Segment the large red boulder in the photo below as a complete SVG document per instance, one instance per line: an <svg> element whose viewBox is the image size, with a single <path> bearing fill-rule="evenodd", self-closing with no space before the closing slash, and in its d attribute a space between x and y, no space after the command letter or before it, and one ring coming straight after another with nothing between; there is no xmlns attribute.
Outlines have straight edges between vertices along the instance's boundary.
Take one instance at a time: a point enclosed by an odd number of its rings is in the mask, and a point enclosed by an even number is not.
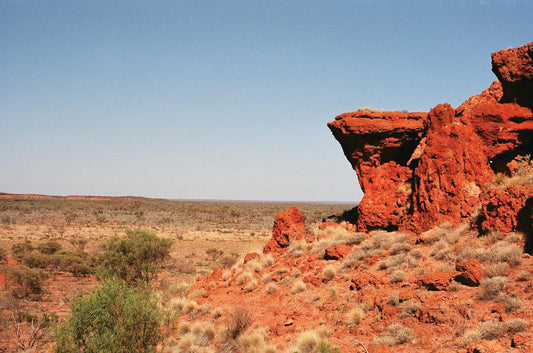
<svg viewBox="0 0 533 353"><path fill-rule="evenodd" d="M274 221L272 237L263 249L264 254L272 253L273 254L283 254L285 247L286 249L291 241L305 239L310 233L304 225L303 216L295 206L293 206L287 211L279 212Z"/></svg>
<svg viewBox="0 0 533 353"><path fill-rule="evenodd" d="M533 42L522 47L492 54L493 70L499 80L480 94L472 97L456 109L447 104L440 104L427 113L409 113L374 111L359 111L340 115L327 125L341 145L345 155L356 172L364 195L357 209L357 228L362 231L380 228L391 230L396 229L423 232L445 221L455 225L462 223L478 224L475 218L482 207L483 229L499 229L506 233L517 230L519 208L529 196L528 185L532 184L531 178L523 180L520 194L513 190L501 191L494 190L496 178L514 176L517 160L532 153L533 148ZM490 210L493 196L505 208L501 211ZM511 219L498 221L494 218L510 217Z"/></svg>

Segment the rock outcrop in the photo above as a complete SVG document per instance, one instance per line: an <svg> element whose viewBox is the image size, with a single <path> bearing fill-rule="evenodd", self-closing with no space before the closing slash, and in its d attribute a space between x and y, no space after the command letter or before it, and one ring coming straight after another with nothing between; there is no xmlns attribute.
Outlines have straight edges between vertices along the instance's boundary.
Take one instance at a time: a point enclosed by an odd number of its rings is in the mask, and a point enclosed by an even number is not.
<svg viewBox="0 0 533 353"><path fill-rule="evenodd" d="M345 155L357 174L364 196L357 208L357 228L363 232L374 229L405 230L419 233L427 230L444 221L454 224L471 223L484 232L496 229L506 233L517 230L520 226L519 213L528 213L526 203L533 195L533 164L530 156L533 150L533 43L521 47L491 54L493 70L499 80L480 94L470 98L455 110L448 104L439 104L428 113L410 113L371 111L360 111L339 115L328 126L341 145Z"/></svg>
<svg viewBox="0 0 533 353"><path fill-rule="evenodd" d="M266 254L270 253L273 255L279 255L285 251L291 241L304 239L309 236L309 232L305 226L303 216L299 210L294 205L287 211L279 212L274 221L272 237L263 249L263 253Z"/></svg>

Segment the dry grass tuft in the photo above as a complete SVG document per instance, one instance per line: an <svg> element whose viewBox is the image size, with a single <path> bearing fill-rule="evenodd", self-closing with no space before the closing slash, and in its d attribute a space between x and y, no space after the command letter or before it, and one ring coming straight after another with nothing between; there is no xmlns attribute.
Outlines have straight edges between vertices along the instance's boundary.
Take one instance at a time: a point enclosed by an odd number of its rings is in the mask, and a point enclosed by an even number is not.
<svg viewBox="0 0 533 353"><path fill-rule="evenodd" d="M335 277L336 273L336 270L334 266L332 265L330 265L323 268L322 275L323 279L327 281L331 281Z"/></svg>
<svg viewBox="0 0 533 353"><path fill-rule="evenodd" d="M374 343L377 345L384 344L390 346L399 344L403 344L412 341L414 338L413 330L408 327L405 327L398 323L391 325L387 327L388 333L384 335L378 336L374 338Z"/></svg>
<svg viewBox="0 0 533 353"><path fill-rule="evenodd" d="M296 280L293 285L291 289L291 293L295 294L306 290L307 288L306 284L301 280Z"/></svg>

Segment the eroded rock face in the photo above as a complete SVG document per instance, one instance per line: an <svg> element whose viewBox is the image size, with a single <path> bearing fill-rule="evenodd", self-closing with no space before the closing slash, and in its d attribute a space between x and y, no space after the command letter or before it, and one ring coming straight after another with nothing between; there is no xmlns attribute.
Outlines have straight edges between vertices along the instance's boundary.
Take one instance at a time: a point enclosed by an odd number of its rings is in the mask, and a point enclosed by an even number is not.
<svg viewBox="0 0 533 353"><path fill-rule="evenodd" d="M523 204L530 196L529 192L493 192L495 178L514 177L516 161L533 151L533 42L522 47L492 54L493 70L499 80L480 94L470 98L455 110L449 104L440 104L427 113L410 113L369 111L361 111L339 115L328 126L341 145L345 155L356 172L364 195L357 209L357 228L363 231L379 228L393 230L397 229L424 232L445 220L455 225L472 221L483 205L484 229L496 228L508 233L516 229L518 209L504 212L505 216L513 219L499 222L493 218L502 216L490 210L490 199L497 194L499 202L511 208Z"/></svg>
<svg viewBox="0 0 533 353"><path fill-rule="evenodd" d="M299 210L294 205L287 211L279 212L274 221L272 237L263 249L264 254L272 253L274 255L278 255L284 252L285 248L287 248L291 241L305 239L310 233L304 225L303 216Z"/></svg>

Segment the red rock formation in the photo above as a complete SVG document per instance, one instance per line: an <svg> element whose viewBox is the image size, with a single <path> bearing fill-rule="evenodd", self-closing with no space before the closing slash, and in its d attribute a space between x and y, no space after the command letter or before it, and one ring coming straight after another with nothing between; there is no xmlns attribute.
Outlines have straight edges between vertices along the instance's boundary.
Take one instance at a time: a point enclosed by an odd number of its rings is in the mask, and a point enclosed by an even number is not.
<svg viewBox="0 0 533 353"><path fill-rule="evenodd" d="M357 209L357 228L363 231L377 228L410 230L417 232L425 231L444 221L456 224L473 222L472 215L477 214L482 204L489 205L495 191L491 191L497 173L506 173L507 177L512 177L513 161L516 157L533 152L533 42L523 47L493 54L493 69L500 82L494 82L488 89L466 101L455 110L448 104L438 105L428 113L372 112L361 111L339 115L328 126L341 145L345 155L356 172L364 195ZM518 208L504 213L513 219L497 222L486 206L483 211L483 230L498 228L505 232L516 230ZM500 203L509 204L508 208L523 206L529 194L523 191L517 200L516 193L509 195L507 202L500 197Z"/></svg>
<svg viewBox="0 0 533 353"><path fill-rule="evenodd" d="M479 286L480 281L483 277L483 274L481 270L481 265L478 260L472 258L465 262L459 263L456 264L456 270L461 273L457 278L458 281L466 285L471 286Z"/></svg>
<svg viewBox="0 0 533 353"><path fill-rule="evenodd" d="M303 216L295 206L293 206L287 211L279 212L274 221L272 237L263 250L264 254L272 253L274 255L281 254L291 241L305 239L309 233L303 222Z"/></svg>
<svg viewBox="0 0 533 353"><path fill-rule="evenodd" d="M340 244L329 248L326 248L325 251L324 259L327 260L340 260L344 258L346 256L352 251L352 247L348 245L344 244Z"/></svg>

